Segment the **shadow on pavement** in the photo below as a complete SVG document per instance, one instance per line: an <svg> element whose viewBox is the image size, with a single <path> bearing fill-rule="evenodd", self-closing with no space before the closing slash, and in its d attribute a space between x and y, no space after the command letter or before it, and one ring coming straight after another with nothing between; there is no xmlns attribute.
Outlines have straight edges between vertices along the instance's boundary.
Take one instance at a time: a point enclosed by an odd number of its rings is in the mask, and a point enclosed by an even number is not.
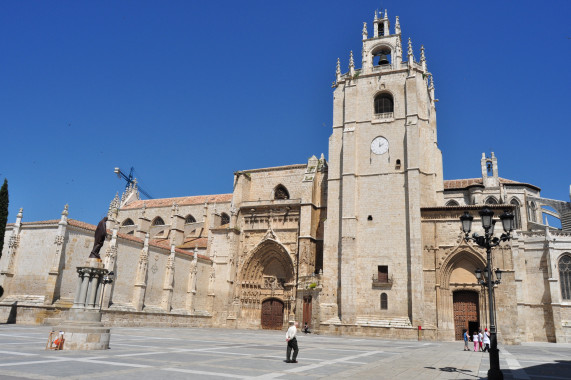
<svg viewBox="0 0 571 380"><path fill-rule="evenodd" d="M455 367L443 367L439 368L431 367L425 367L423 368L430 369L439 370L445 372L453 373L454 372L459 373L476 378L479 378L479 376L471 374L472 371L470 370L459 369Z"/></svg>
<svg viewBox="0 0 571 380"><path fill-rule="evenodd" d="M504 376L510 378L521 378L520 374L522 374L524 370L526 375L532 379L571 379L571 360L558 360L553 363L547 363L534 366L531 366L520 369L502 369Z"/></svg>

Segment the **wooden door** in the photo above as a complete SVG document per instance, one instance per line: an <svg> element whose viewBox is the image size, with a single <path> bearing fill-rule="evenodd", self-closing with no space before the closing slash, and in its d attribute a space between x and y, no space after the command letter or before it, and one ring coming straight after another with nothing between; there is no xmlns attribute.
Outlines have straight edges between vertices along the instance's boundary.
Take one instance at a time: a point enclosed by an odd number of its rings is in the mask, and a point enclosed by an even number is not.
<svg viewBox="0 0 571 380"><path fill-rule="evenodd" d="M277 299L269 299L262 302L262 307L261 324L263 329L281 329L283 326L283 317L284 303Z"/></svg>
<svg viewBox="0 0 571 380"><path fill-rule="evenodd" d="M458 291L453 293L453 304L455 328L455 336L456 340L463 340L463 330L467 328L469 336L473 331L468 330L474 326L479 326L478 294L479 293L470 291Z"/></svg>
<svg viewBox="0 0 571 380"><path fill-rule="evenodd" d="M307 322L307 324L310 328L311 326L312 310L312 296L308 296L303 298L303 322L301 327L303 328Z"/></svg>

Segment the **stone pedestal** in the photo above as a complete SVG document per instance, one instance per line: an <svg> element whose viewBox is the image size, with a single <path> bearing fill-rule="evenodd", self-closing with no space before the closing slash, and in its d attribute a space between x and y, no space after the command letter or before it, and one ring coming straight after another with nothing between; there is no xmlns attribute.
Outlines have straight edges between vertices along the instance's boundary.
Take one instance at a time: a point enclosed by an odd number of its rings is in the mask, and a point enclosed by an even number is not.
<svg viewBox="0 0 571 380"><path fill-rule="evenodd" d="M63 350L97 350L109 348L110 334L110 329L105 327L101 321L100 301L103 288L103 278L108 272L99 259L88 259L85 267L76 267L79 277L73 306L68 313L68 319L64 321L61 325L56 327L56 331L63 331L65 341L63 345Z"/></svg>

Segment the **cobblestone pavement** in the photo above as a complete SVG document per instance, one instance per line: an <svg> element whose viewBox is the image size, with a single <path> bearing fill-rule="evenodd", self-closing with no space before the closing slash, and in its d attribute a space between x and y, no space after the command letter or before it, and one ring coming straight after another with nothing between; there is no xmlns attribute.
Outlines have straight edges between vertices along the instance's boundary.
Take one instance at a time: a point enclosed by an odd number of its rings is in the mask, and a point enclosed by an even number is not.
<svg viewBox="0 0 571 380"><path fill-rule="evenodd" d="M489 354L462 350L464 342L395 341L370 338L327 336L310 334L298 336L300 351L297 364L285 363L285 332L277 331L182 328L112 328L111 349L103 351L62 351L44 350L50 327L40 326L0 325L0 379L159 379L305 379L318 378L341 379L484 379L489 366ZM571 344L528 344L524 345L500 347L501 366L506 379L571 379Z"/></svg>

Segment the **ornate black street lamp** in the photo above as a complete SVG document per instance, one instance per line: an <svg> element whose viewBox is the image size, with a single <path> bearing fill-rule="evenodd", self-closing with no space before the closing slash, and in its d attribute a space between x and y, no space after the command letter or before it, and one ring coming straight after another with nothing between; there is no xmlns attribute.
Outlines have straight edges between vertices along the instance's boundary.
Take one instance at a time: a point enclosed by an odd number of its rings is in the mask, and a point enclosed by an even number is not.
<svg viewBox="0 0 571 380"><path fill-rule="evenodd" d="M503 374L501 371L499 361L499 351L497 347L497 334L495 318L494 295L494 285L500 284L502 272L499 268L495 270L496 280L493 279L492 260L491 254L492 248L498 245L502 242L510 240L514 225L514 215L506 210L500 217L504 231L500 237L493 237L495 221L493 218L494 212L486 207L478 212L485 232L483 236L475 233L470 237L471 228L473 217L466 211L460 218L466 241L472 240L481 247L486 249L487 259L485 270L476 269L475 273L479 283L487 287L489 300L490 338L490 368L488 372L488 379L503 379ZM484 275L484 280L482 280L482 271Z"/></svg>

